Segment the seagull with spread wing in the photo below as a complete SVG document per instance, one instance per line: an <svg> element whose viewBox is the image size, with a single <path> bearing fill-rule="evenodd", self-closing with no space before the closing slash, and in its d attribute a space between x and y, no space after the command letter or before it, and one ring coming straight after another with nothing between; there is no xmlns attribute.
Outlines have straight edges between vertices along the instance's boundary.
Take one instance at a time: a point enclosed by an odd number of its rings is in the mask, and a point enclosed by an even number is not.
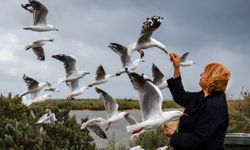
<svg viewBox="0 0 250 150"><path fill-rule="evenodd" d="M49 94L45 94L41 96L39 96L39 92L45 88L49 86L50 83L48 82L39 82L36 80L32 78L27 76L24 73L23 78L23 79L28 87L28 89L24 92L20 94L20 97L22 97L22 103L27 106L32 105L30 104L40 102L46 100L51 96ZM25 95L30 93L32 98L28 99L27 98Z"/></svg>
<svg viewBox="0 0 250 150"><path fill-rule="evenodd" d="M139 101L141 110L142 118L142 122L132 125L128 125L127 127L127 131L133 134L138 133L139 133L143 130L148 130L160 126L166 122L171 120L172 118L179 117L184 113L180 111L174 111L162 112L162 104L163 98L160 89L149 80L148 79L144 79L143 75L139 75L136 73L131 73L127 71L127 73L135 90L139 93Z"/></svg>
<svg viewBox="0 0 250 150"><path fill-rule="evenodd" d="M21 98L23 96L30 93L31 94L31 98L36 98L39 92L40 91L49 85L49 83L47 82L39 82L36 80L32 78L27 76L24 73L23 77L23 81L24 80L28 88L26 91L21 94L20 95Z"/></svg>
<svg viewBox="0 0 250 150"><path fill-rule="evenodd" d="M45 5L44 5L40 2L36 0L29 0L29 3L24 5L25 4L21 4L22 7L27 10L31 13L33 14L33 25L32 25L28 27L24 27L23 29L28 30L42 32L56 30L54 31L58 31L58 29L53 25L47 24L46 17L47 19L48 10Z"/></svg>
<svg viewBox="0 0 250 150"><path fill-rule="evenodd" d="M76 66L76 59L74 56L65 54L59 54L57 55L53 55L52 57L62 62L63 62L66 74L66 77L60 78L57 83L66 82L67 87L68 86L70 86L71 92L67 97L67 99L70 99L74 97L75 96L82 94L85 89L87 89L87 87L83 87L79 89L79 79L80 79L86 75L91 73L87 72L89 71L82 71L84 70L78 71L78 70Z"/></svg>
<svg viewBox="0 0 250 150"><path fill-rule="evenodd" d="M106 109L107 119L104 119L100 117L97 118L103 121L100 122L100 124L102 127L106 127L106 130L108 130L109 126L113 123L117 122L123 119L128 112L118 112L118 107L119 107L115 100L107 93L101 89L96 87L96 92L100 95L100 99L102 99L104 103L105 109Z"/></svg>
<svg viewBox="0 0 250 150"><path fill-rule="evenodd" d="M124 73L125 73L125 68L128 68L129 71L133 71L134 70L138 67L141 62L144 62L142 55L140 59L136 59L136 60L132 62L131 57L128 53L128 49L122 45L117 43L113 43L111 42L109 46L112 50L120 56L121 61L122 65L122 70L121 68L118 72L117 71L115 75L118 76Z"/></svg>
<svg viewBox="0 0 250 150"><path fill-rule="evenodd" d="M38 40L32 43L33 44L27 44L29 45L25 46L25 50L27 50L32 49L35 54L36 55L38 60L43 61L45 60L45 56L43 47L41 46L45 45L45 42L54 42L54 39L41 39L43 40Z"/></svg>
<svg viewBox="0 0 250 150"><path fill-rule="evenodd" d="M189 52L184 53L181 57L181 61L180 65L183 67L190 66L193 64L195 64L195 62L191 60L187 60L187 58L189 54Z"/></svg>
<svg viewBox="0 0 250 150"><path fill-rule="evenodd" d="M114 77L110 74L106 74L106 73L102 65L100 65L96 71L96 74L95 81L91 82L88 86L89 87L91 87L99 85L105 83L111 78Z"/></svg>
<svg viewBox="0 0 250 150"><path fill-rule="evenodd" d="M157 40L151 37L154 31L159 28L163 19L163 17L158 16L154 16L150 18L149 18L144 22L143 23L139 39L135 42L129 45L128 48L128 53L130 56L133 52L137 51L142 55L140 56L144 56L144 54L143 50L152 47L157 47L161 49L164 53L168 54L168 52L166 46Z"/></svg>

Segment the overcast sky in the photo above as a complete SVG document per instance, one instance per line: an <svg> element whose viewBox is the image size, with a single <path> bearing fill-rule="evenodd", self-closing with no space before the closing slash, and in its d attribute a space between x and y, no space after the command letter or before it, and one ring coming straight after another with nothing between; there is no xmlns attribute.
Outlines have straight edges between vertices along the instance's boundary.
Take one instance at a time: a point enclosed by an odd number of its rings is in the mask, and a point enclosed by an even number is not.
<svg viewBox="0 0 250 150"><path fill-rule="evenodd" d="M157 0L153 1L145 0L121 0L123 1L112 0L41 0L42 3L46 5L49 11L47 18L48 23L57 26L59 32L54 31L50 32L41 33L23 30L22 28L32 24L32 15L21 7L21 3L27 3L27 0L1 0L0 11L0 93L6 95L9 91L14 94L18 94L26 90L26 85L22 78L24 74L40 81L56 82L58 78L65 76L63 64L57 60L51 58L51 55L64 53L73 55L77 57L77 65L80 70L89 70L91 74L81 79L79 84L83 86L94 80L96 68L102 63L107 73L113 73L119 70L122 66L118 55L108 48L109 42L116 42L126 46L135 41L139 36L142 24L145 19L152 16L157 15L164 17L162 24L153 35L154 38L160 41L173 51L179 54L189 51L190 55L189 58L197 62L192 67L182 68L182 75L184 87L188 91L200 91L199 82L200 75L207 63L218 62L225 64L231 71L232 77L227 93L232 98L238 98L243 87L246 91L250 86L250 78L249 80L250 69L250 0L180 0ZM156 48L145 49L145 63L141 64L137 70L138 73L143 73L150 77L152 76L151 69L153 62L164 73L166 79L172 77L173 73L172 65L167 57L163 52ZM122 75L101 86L100 87L115 98L138 98L138 94L134 90L126 74ZM32 51L25 51L24 48L27 44L43 38L55 38L55 43L48 43L44 46L46 61L44 62L38 61ZM64 98L70 90L64 83L55 85L62 91L59 93L51 93L52 98ZM94 89L90 89L77 98L99 98ZM172 99L169 90L165 89L163 92L164 99ZM139 54L133 53L133 59L139 58Z"/></svg>

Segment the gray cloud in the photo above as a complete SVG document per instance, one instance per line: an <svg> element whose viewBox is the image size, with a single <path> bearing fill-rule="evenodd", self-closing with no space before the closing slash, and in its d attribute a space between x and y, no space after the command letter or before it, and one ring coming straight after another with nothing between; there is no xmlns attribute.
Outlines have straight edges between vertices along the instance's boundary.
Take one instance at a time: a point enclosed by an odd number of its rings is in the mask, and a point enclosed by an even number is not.
<svg viewBox="0 0 250 150"><path fill-rule="evenodd" d="M60 1L62 0L43 0L42 2L48 7L49 11L47 22L55 25L59 28L59 32L38 33L22 30L22 27L30 25L32 22L31 14L20 7L21 3L25 3L28 1L8 0L3 0L2 5L0 7L2 13L0 15L1 20L0 33L0 93L6 94L10 92L17 94L25 90L26 86L22 79L22 74L27 74L40 81L55 81L60 77L64 76L64 71L62 63L52 58L53 54L65 53L77 56L77 64L79 69L87 70L92 73L80 81L82 86L93 80L96 68L102 63L107 73L113 73L121 68L120 58L113 52L108 47L109 42L117 42L126 46L137 39L139 35L141 26L146 17L154 15L159 15L164 17L163 23L153 36L154 37L165 44L173 51L181 54L187 51L191 52L190 59L196 60L197 64L191 67L182 69L182 76L185 87L189 91L196 91L201 89L198 84L199 76L206 64L213 62L220 62L228 66L232 73L232 78L228 92L238 99L242 86L247 87L250 85L250 81L247 76L250 72L248 68L250 52L249 50L250 32L249 26L250 24L250 2L246 0L237 1L233 0L227 0L215 1L217 0L205 1L194 0L188 1L171 1L159 0L154 2L142 0L136 1L131 0L119 1L112 0L106 1L98 0L94 1L86 0ZM154 48L145 50L146 62L139 67L137 71L151 76L151 66L153 62L166 74L166 78L170 78L173 73L170 61L160 50ZM137 98L137 94L133 89L128 78L125 74L124 76L112 80L101 87L117 98ZM25 51L24 46L29 43L42 38L55 38L55 42L45 44L46 62L39 62L31 51ZM52 96L56 98L64 98L69 90L64 84L59 84L58 87L62 92ZM97 98L98 96L92 88L79 97L86 98ZM172 98L168 90L163 91L164 98ZM140 55L134 54L132 59L136 59Z"/></svg>

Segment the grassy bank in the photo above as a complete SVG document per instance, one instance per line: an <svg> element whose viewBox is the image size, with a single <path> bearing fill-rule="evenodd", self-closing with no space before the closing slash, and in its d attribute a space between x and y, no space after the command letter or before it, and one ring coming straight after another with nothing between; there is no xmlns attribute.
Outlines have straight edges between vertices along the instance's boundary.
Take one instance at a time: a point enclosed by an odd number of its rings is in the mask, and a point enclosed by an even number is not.
<svg viewBox="0 0 250 150"><path fill-rule="evenodd" d="M62 100L56 99L58 100L48 100L40 103L34 104L33 104L29 107L32 109L39 107L47 108L51 108L52 106L56 106L59 108L68 108L72 110L82 110L86 109L91 110L105 110L104 105L102 100L98 99L83 99L71 100L71 101L60 99ZM119 106L119 110L140 109L139 103L138 100L126 99L118 99L117 102ZM173 101L169 101L163 101L163 105L162 108L180 108L180 106Z"/></svg>

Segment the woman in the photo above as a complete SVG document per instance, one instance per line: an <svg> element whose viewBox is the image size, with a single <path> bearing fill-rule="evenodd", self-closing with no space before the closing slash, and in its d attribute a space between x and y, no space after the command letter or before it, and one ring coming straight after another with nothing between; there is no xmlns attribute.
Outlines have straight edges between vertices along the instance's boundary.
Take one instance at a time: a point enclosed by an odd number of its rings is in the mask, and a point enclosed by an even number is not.
<svg viewBox="0 0 250 150"><path fill-rule="evenodd" d="M181 57L174 53L170 53L170 60L172 61L174 68L174 77L168 80L168 85L175 102L184 107L184 115L180 117L179 127L177 132L168 126L164 127L164 134L172 138L170 140L170 145L176 150L224 150L224 144L223 144L225 136L228 126L229 122L229 118L226 99L224 93L227 87L230 76L230 72L224 65L217 63L213 63L209 64L205 67L204 71L200 76L200 80L199 84L202 90L199 92L186 92L182 84L181 77L180 67Z"/></svg>

